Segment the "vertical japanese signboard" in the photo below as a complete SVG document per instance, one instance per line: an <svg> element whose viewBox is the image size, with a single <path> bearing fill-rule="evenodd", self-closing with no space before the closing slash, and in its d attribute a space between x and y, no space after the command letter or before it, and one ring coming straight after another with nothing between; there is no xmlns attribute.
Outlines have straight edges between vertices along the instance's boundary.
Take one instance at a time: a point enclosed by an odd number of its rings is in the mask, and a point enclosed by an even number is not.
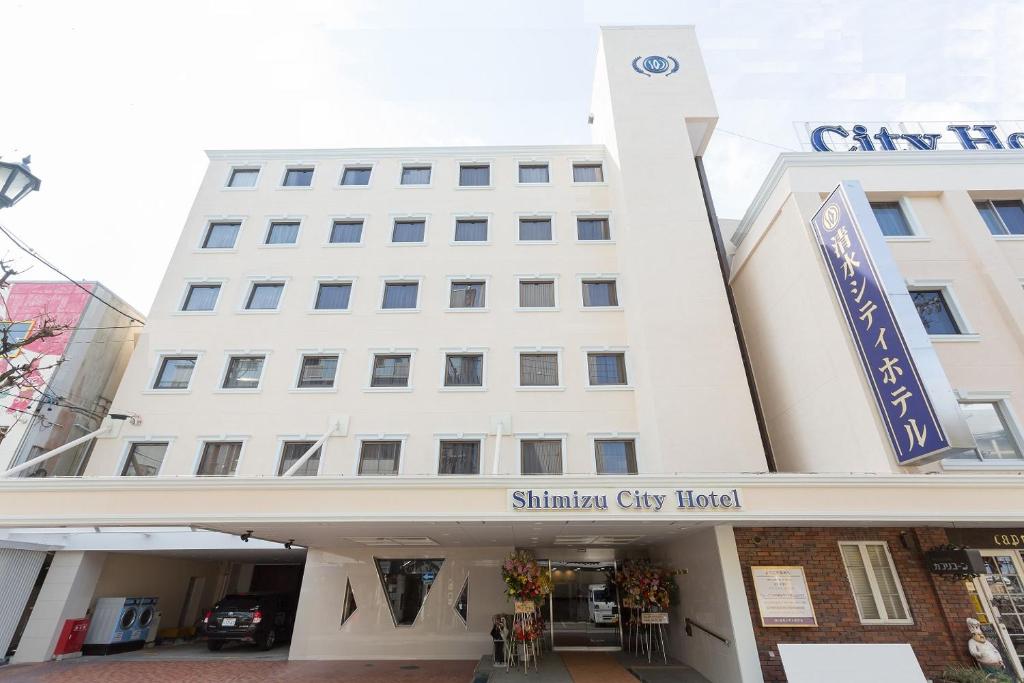
<svg viewBox="0 0 1024 683"><path fill-rule="evenodd" d="M833 191L811 219L811 226L827 268L891 445L899 464L910 464L945 453L952 445L940 421L884 285L870 247L870 237L865 230L872 230L880 236L880 231L870 210L856 212L846 187L843 183Z"/></svg>

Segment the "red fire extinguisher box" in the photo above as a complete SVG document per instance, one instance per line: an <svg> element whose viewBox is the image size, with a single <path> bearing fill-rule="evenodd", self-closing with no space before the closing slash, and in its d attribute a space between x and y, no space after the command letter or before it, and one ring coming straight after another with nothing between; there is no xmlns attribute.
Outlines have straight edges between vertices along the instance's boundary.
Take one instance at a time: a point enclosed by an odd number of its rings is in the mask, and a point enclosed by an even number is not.
<svg viewBox="0 0 1024 683"><path fill-rule="evenodd" d="M79 619L72 619L66 620L57 642L54 653L55 658L61 659L73 656L79 655L84 643L90 622L90 618L83 618Z"/></svg>

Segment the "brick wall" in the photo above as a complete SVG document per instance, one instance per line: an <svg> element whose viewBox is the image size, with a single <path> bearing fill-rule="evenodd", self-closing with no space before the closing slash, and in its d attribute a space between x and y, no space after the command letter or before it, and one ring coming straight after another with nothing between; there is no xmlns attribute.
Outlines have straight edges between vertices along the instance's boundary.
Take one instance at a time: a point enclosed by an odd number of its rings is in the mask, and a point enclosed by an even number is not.
<svg viewBox="0 0 1024 683"><path fill-rule="evenodd" d="M952 582L929 574L917 549L907 549L901 541L900 532L907 532L909 544L923 550L948 542L944 529L856 528L735 528L735 535L765 683L786 682L776 645L783 643L910 643L927 675L934 678L949 664L972 664L965 647L968 639L965 619L975 615L966 590L959 582ZM839 541L886 541L914 620L912 625L861 625L838 546ZM749 567L760 565L803 565L819 626L815 628L762 628Z"/></svg>

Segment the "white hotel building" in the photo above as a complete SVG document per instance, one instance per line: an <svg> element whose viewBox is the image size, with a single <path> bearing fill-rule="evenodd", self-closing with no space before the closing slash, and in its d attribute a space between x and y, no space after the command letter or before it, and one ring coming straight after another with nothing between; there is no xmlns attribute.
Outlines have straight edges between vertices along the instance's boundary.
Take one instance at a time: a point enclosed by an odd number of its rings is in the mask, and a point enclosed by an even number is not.
<svg viewBox="0 0 1024 683"><path fill-rule="evenodd" d="M718 116L692 27L604 28L594 84L591 146L215 151L111 411L139 416L98 438L82 478L0 482L2 523L16 541L18 526L191 527L297 546L288 552L304 564L291 659L474 658L490 650L491 615L511 611L502 593L499 563L514 548L528 548L557 570L549 636L554 647L619 647L622 637L567 616L572 596L625 558L649 556L686 571L671 618L670 652L715 682L783 680L777 644L828 642L839 629L857 643L910 643L928 674L964 659L956 614L974 614L965 586L936 591L920 556L956 523L1005 528L1024 520L1020 479L951 467L900 467L894 462L820 261L799 229L838 180L863 178L873 200L899 203L904 187L891 169L862 154L821 174L803 173L826 155L806 154L776 172L739 228L731 275L699 163ZM203 547L184 560L168 550L66 540L54 558L64 579L46 582L13 661L46 660L63 619L85 611L101 583L145 560L151 588L134 582L139 594L204 577L201 600L169 593L163 603L181 626L226 590L251 588L252 564L288 562L281 550ZM760 623L751 565L806 565L817 625L831 628L773 630ZM945 166L933 176L923 156L912 205L922 223L939 215L935 197L979 169ZM785 346L825 333L832 350L811 367L825 394L802 394L786 380L798 371ZM1021 199L1024 165L1006 149L978 199ZM521 509L529 493L608 495L609 509ZM819 429L832 397L854 402L854 420ZM788 316L759 316L758 300L774 286ZM396 575L393 560L422 560L417 575ZM19 551L32 553L45 534L24 531ZM940 359L960 366L970 344L961 344ZM1010 407L1024 387L1007 377ZM1019 326L1024 302L1006 298ZM985 340L1022 334L1004 326ZM920 246L904 239L900 257Z"/></svg>

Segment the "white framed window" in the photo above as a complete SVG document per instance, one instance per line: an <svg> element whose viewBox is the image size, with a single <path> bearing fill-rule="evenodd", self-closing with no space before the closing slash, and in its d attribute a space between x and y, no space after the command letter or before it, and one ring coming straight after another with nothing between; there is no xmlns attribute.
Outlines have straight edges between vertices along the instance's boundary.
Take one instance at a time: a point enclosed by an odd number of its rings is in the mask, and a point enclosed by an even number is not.
<svg viewBox="0 0 1024 683"><path fill-rule="evenodd" d="M118 471L118 475L126 477L139 476L159 476L171 440L146 439L129 441L126 445L126 450Z"/></svg>
<svg viewBox="0 0 1024 683"><path fill-rule="evenodd" d="M572 163L572 182L575 184L602 184L605 182L604 171L602 162L596 161L581 161Z"/></svg>
<svg viewBox="0 0 1024 683"><path fill-rule="evenodd" d="M459 434L457 435L439 435L437 442L437 474L442 476L463 475L481 475L483 460L483 451L484 435L471 435Z"/></svg>
<svg viewBox="0 0 1024 683"><path fill-rule="evenodd" d="M595 275L578 275L581 297L580 302L581 310L621 310L621 304L618 279L617 275L593 274Z"/></svg>
<svg viewBox="0 0 1024 683"><path fill-rule="evenodd" d="M448 310L462 312L478 312L487 310L487 278L476 276L468 275L463 277L449 276Z"/></svg>
<svg viewBox="0 0 1024 683"><path fill-rule="evenodd" d="M491 167L489 163L483 162L460 162L459 167L459 188L491 188Z"/></svg>
<svg viewBox="0 0 1024 683"><path fill-rule="evenodd" d="M315 171L315 165L297 165L287 167L284 172L281 185L282 188L297 189L304 189L312 187Z"/></svg>
<svg viewBox="0 0 1024 683"><path fill-rule="evenodd" d="M595 458L595 473L599 475L634 475L638 474L635 438L603 437L595 437L593 441Z"/></svg>
<svg viewBox="0 0 1024 683"><path fill-rule="evenodd" d="M481 391L486 390L486 349L474 347L466 347L457 349L443 349L444 359L440 381L440 388L444 391Z"/></svg>
<svg viewBox="0 0 1024 683"><path fill-rule="evenodd" d="M952 286L952 279L913 279L907 281L908 291L928 335L934 341L978 341L981 337L973 331L959 303Z"/></svg>
<svg viewBox="0 0 1024 683"><path fill-rule="evenodd" d="M405 392L412 391L415 354L415 349L387 348L389 349L370 349L368 380L363 391L386 392Z"/></svg>
<svg viewBox="0 0 1024 683"><path fill-rule="evenodd" d="M609 214L601 214L588 213L584 214L575 214L576 222L576 242L585 243L613 243Z"/></svg>
<svg viewBox="0 0 1024 683"><path fill-rule="evenodd" d="M879 225L882 236L891 241L922 241L926 238L907 197L902 197L895 201L871 201L870 206Z"/></svg>
<svg viewBox="0 0 1024 683"><path fill-rule="evenodd" d="M886 543L881 541L863 541L859 542L840 542L839 547L861 623L866 624L912 624L913 620L894 564Z"/></svg>
<svg viewBox="0 0 1024 683"><path fill-rule="evenodd" d="M267 357L266 354L244 354L228 354L219 391L246 392L259 391Z"/></svg>
<svg viewBox="0 0 1024 683"><path fill-rule="evenodd" d="M542 161L522 161L517 164L517 184L524 185L541 186L550 185L550 166L548 162Z"/></svg>
<svg viewBox="0 0 1024 683"><path fill-rule="evenodd" d="M178 354L171 353L159 356L156 371L150 385L152 391L165 392L184 392L190 390L190 386L198 360L198 354Z"/></svg>
<svg viewBox="0 0 1024 683"><path fill-rule="evenodd" d="M339 183L339 187L350 188L369 187L373 168L372 164L353 163L344 165Z"/></svg>
<svg viewBox="0 0 1024 683"><path fill-rule="evenodd" d="M340 246L345 247L362 246L364 242L365 222L365 217L359 216L337 217L332 219L327 244L331 246Z"/></svg>
<svg viewBox="0 0 1024 683"><path fill-rule="evenodd" d="M208 220L200 244L200 250L232 250L236 248L238 236L242 226L242 219L229 219L221 220Z"/></svg>
<svg viewBox="0 0 1024 683"><path fill-rule="evenodd" d="M402 470L402 452L404 448L405 436L380 435L373 437L358 438L359 450L356 460L356 476L398 476Z"/></svg>
<svg viewBox="0 0 1024 683"><path fill-rule="evenodd" d="M385 312L419 312L420 277L387 277L382 279L380 311Z"/></svg>
<svg viewBox="0 0 1024 683"><path fill-rule="evenodd" d="M312 306L312 311L318 313L348 313L351 309L351 301L354 285L354 278L348 278L340 277L336 278L324 277L316 279L314 295Z"/></svg>
<svg viewBox="0 0 1024 683"><path fill-rule="evenodd" d="M997 238L1019 238L1024 236L1024 203L1020 200L988 200L976 201L975 205L990 233Z"/></svg>
<svg viewBox="0 0 1024 683"><path fill-rule="evenodd" d="M538 275L517 275L517 311L559 311L558 300L558 277L554 275L536 274Z"/></svg>
<svg viewBox="0 0 1024 683"><path fill-rule="evenodd" d="M402 164L400 174L399 185L403 187L430 187L432 184L432 164L420 162L410 162Z"/></svg>
<svg viewBox="0 0 1024 683"><path fill-rule="evenodd" d="M316 444L316 440L298 440L286 439L281 441L275 470L276 476L281 477L312 447ZM290 476L318 476L323 458L324 445L317 448L303 464Z"/></svg>
<svg viewBox="0 0 1024 683"><path fill-rule="evenodd" d="M625 349L606 349L590 349L585 351L587 365L588 387L596 389L624 389L629 387L626 357Z"/></svg>
<svg viewBox="0 0 1024 683"><path fill-rule="evenodd" d="M1024 436L1008 400L1011 395L1007 392L958 392L960 410L976 443L976 449L942 460L944 469L992 468L997 469L1024 469Z"/></svg>
<svg viewBox="0 0 1024 683"><path fill-rule="evenodd" d="M297 245L301 224L301 219L282 219L276 218L269 221L262 246L273 247L292 247Z"/></svg>
<svg viewBox="0 0 1024 683"><path fill-rule="evenodd" d="M559 434L532 434L518 436L519 455L518 460L519 474L526 476L552 476L565 474L565 452L566 436Z"/></svg>
<svg viewBox="0 0 1024 683"><path fill-rule="evenodd" d="M556 243L555 234L554 219L553 215L541 215L526 214L517 216L517 225L516 244L551 244Z"/></svg>
<svg viewBox="0 0 1024 683"><path fill-rule="evenodd" d="M563 379L562 356L560 347L521 347L516 349L517 356L516 371L516 390L543 391L560 390L564 389Z"/></svg>
<svg viewBox="0 0 1024 683"><path fill-rule="evenodd" d="M260 167L231 167L225 187L231 189L238 189L251 190L257 187L260 171Z"/></svg>
<svg viewBox="0 0 1024 683"><path fill-rule="evenodd" d="M390 244L407 246L412 245L425 245L427 241L427 234L428 220L426 216L393 216Z"/></svg>
<svg viewBox="0 0 1024 683"><path fill-rule="evenodd" d="M223 439L202 441L194 471L196 476L234 476L240 463L245 440Z"/></svg>
<svg viewBox="0 0 1024 683"><path fill-rule="evenodd" d="M188 283L178 311L184 313L203 313L207 314L214 313L222 287L223 281L208 281L203 280Z"/></svg>
<svg viewBox="0 0 1024 683"><path fill-rule="evenodd" d="M279 308L286 284L283 280L275 279L260 280L251 280L241 311L246 313L253 312L261 313L276 312Z"/></svg>
<svg viewBox="0 0 1024 683"><path fill-rule="evenodd" d="M490 243L489 227L489 220L487 216L466 215L455 217L454 228L451 244L456 245L482 245Z"/></svg>
<svg viewBox="0 0 1024 683"><path fill-rule="evenodd" d="M298 373L295 385L296 390L333 390L335 386L338 367L340 362L340 353L304 353L300 358Z"/></svg>

